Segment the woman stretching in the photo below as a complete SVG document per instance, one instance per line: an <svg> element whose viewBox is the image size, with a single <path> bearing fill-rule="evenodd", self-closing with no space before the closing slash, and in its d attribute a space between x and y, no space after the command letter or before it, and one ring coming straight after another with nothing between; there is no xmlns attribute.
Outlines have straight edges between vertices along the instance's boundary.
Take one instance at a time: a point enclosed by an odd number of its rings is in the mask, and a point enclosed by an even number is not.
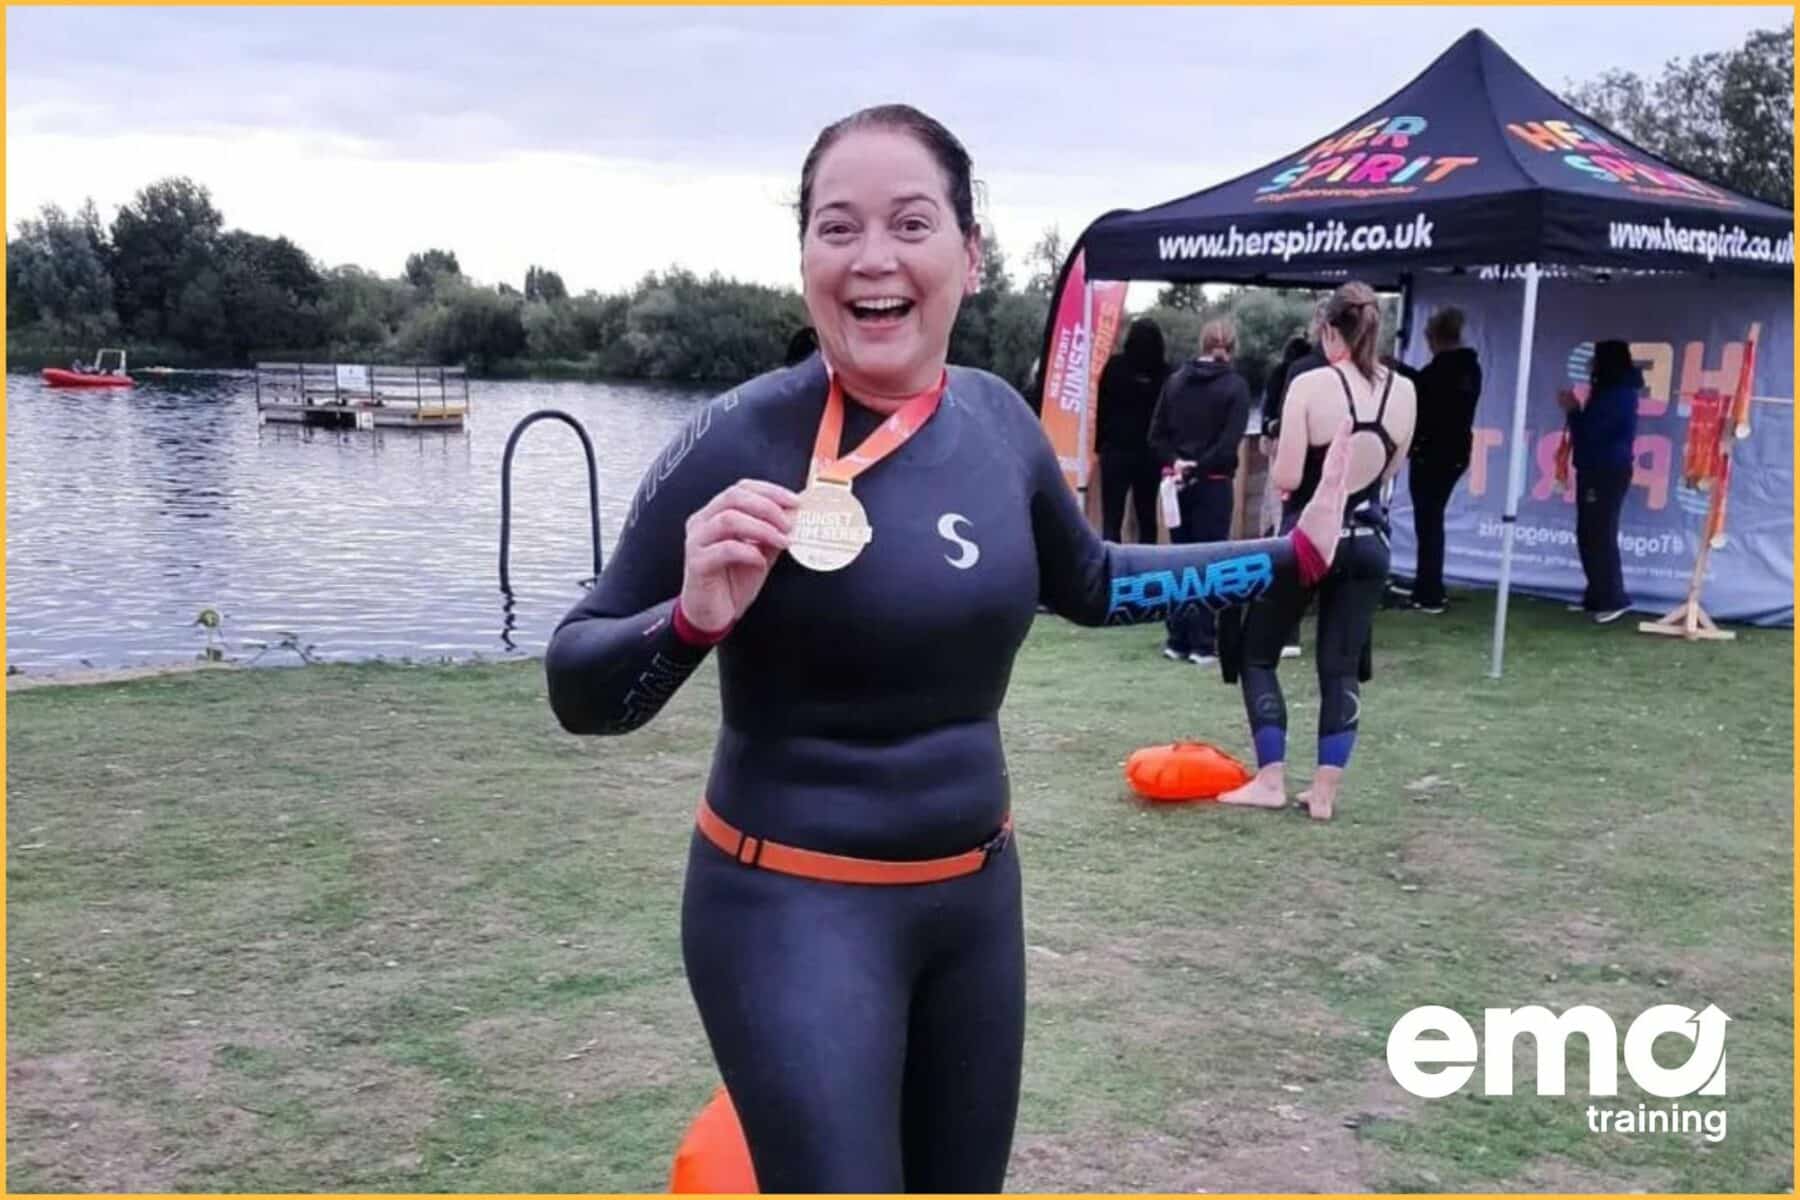
<svg viewBox="0 0 1800 1200"><path fill-rule="evenodd" d="M1327 303L1321 346L1329 365L1300 374L1288 384L1272 479L1286 494L1282 530L1290 530L1318 499L1328 445L1348 414L1351 424L1348 496L1342 503L1337 552L1328 573L1312 588L1251 607L1245 617L1241 681L1259 770L1249 783L1221 797L1221 802L1272 808L1285 807L1286 707L1277 676L1283 642L1315 591L1319 603L1317 661L1320 692L1317 768L1310 788L1300 795L1313 819L1330 820L1359 724L1361 667L1389 567L1389 531L1381 490L1404 463L1416 420L1416 398L1412 382L1375 362L1380 316L1376 294L1364 283L1347 283Z"/></svg>

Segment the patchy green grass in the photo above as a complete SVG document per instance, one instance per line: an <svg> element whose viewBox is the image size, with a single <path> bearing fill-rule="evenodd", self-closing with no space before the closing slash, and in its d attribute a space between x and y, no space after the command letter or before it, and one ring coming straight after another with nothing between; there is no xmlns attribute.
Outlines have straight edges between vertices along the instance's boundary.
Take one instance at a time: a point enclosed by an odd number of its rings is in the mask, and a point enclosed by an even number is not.
<svg viewBox="0 0 1800 1200"><path fill-rule="evenodd" d="M1026 880L1031 1009L1019 1134L1009 1186L1024 1190L1784 1191L1792 1189L1792 634L1750 629L1734 644L1689 646L1586 625L1532 601L1515 608L1506 681L1485 678L1490 608L1474 597L1443 618L1383 613L1359 747L1337 821L1133 801L1119 771L1129 749L1186 735L1247 749L1240 698L1210 673L1160 660L1158 630L1088 631L1040 620L1018 661L1004 719ZM372 665L207 674L11 693L8 698L8 1184L11 1191L659 1191L672 1149L715 1077L679 965L677 907L692 808L709 763L717 700L710 664L650 727L626 739L576 740L554 727L536 663L430 669ZM1483 1007L1600 1005L1624 1027L1650 1004L1711 1004L1730 1013L1729 1136L1590 1134L1584 1042L1571 1043L1569 1096L1537 1098L1529 1041L1518 1049L1520 1096L1415 1100L1391 1082L1383 1055L1388 1028L1412 1006L1444 1003L1480 1026ZM1315 706L1310 653L1286 666L1298 786L1304 782ZM1624 1078L1618 1108L1648 1100ZM1658 1057L1678 1063L1684 1043L1664 1038Z"/></svg>

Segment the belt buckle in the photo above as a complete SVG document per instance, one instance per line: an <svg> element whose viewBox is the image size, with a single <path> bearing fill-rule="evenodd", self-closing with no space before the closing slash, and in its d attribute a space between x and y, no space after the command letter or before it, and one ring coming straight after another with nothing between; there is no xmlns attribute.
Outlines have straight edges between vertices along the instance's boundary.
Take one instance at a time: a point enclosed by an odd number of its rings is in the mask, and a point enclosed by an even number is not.
<svg viewBox="0 0 1800 1200"><path fill-rule="evenodd" d="M1011 826L1003 824L997 832L979 847L983 855L983 859L981 869L985 869L1006 846L1011 836Z"/></svg>

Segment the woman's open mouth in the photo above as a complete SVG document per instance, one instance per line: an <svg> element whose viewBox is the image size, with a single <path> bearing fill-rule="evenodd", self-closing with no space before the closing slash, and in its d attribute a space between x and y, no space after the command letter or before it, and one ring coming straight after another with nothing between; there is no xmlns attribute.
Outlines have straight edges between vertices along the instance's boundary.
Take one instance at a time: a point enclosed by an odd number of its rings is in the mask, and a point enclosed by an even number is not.
<svg viewBox="0 0 1800 1200"><path fill-rule="evenodd" d="M895 297L852 301L847 306L858 324L873 325L893 324L907 316L914 307L914 302L903 298Z"/></svg>

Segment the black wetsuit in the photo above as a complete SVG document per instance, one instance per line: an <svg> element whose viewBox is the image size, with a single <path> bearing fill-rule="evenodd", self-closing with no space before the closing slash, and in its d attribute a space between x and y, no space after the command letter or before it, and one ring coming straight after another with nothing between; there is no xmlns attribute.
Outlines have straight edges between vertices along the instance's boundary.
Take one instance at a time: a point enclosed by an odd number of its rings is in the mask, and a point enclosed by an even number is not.
<svg viewBox="0 0 1800 1200"><path fill-rule="evenodd" d="M1399 449L1383 422L1394 373L1389 369L1374 420L1358 420L1348 381L1340 368L1333 366L1350 411L1353 437L1367 433L1380 439L1384 449L1383 469L1370 484L1347 497L1343 530L1331 567L1316 589L1319 606L1317 659L1320 693L1318 763L1346 767L1354 746L1360 710L1359 682L1366 678L1369 640L1389 565L1389 535L1385 511L1380 502L1382 477ZM1242 689L1259 766L1285 761L1287 713L1277 674L1282 646L1288 641L1310 596L1302 594L1286 602L1252 606L1244 619ZM1283 529L1290 529L1318 486L1328 446L1316 445L1307 448L1301 483L1284 502Z"/></svg>
<svg viewBox="0 0 1800 1200"><path fill-rule="evenodd" d="M1182 546L1104 544L1088 527L1037 419L1016 392L990 374L952 367L940 409L909 442L854 482L875 535L853 564L817 574L782 556L757 599L719 647L722 720L705 797L736 829L777 843L868 859L922 859L957 854L991 841L1010 812L998 716L1015 655L1041 603L1081 625L1160 620L1173 604L1223 606L1265 597L1288 606L1300 589L1289 539ZM697 834L691 846L682 918L684 962L711 1046L745 1127L760 1185L764 1191L996 1191L1003 1184L1018 1096L1024 1013L1023 939L1018 858L1009 842L978 872L940 883L891 886L822 882L744 866ZM546 657L550 699L558 719L573 733L623 733L648 721L707 653L677 636L670 615L682 582L685 518L729 485L748 477L802 489L828 386L818 358L751 382L702 409L646 475L607 570L554 633ZM847 403L842 448L856 447L881 421L875 412Z"/></svg>

